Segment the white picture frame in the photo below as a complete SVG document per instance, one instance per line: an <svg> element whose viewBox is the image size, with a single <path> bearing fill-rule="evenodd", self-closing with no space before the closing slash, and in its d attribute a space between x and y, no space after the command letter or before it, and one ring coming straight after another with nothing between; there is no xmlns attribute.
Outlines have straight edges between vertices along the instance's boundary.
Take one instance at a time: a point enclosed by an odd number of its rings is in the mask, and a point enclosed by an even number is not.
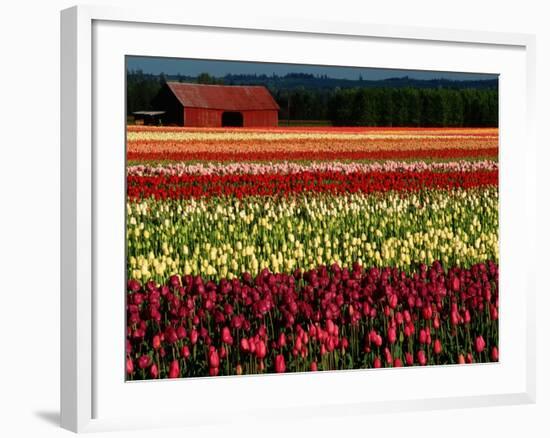
<svg viewBox="0 0 550 438"><path fill-rule="evenodd" d="M520 251L535 251L535 189L536 147L534 139L534 64L535 36L529 35L380 25L267 18L226 22L215 15L191 16L181 11L164 11L156 8L146 11L90 6L80 6L61 11L61 427L77 432L200 424L213 420L202 413L207 403L207 395L217 391L224 402L223 393L238 390L240 402L225 412L215 403L209 403L209 415L215 412L217 421L238 421L249 417L272 418L276 415L300 416L354 414L528 403L535 401L535 346L534 271L517 257ZM354 371L276 376L253 376L166 382L124 383L123 360L124 336L112 336L120 327L124 286L115 270L124 260L120 259L124 217L119 214L124 208L124 168L120 166L124 151L123 131L124 123L124 71L118 71L123 55L147 55L170 56L215 58L223 56L215 43L224 40L238 42L255 37L250 50L234 49L225 59L280 61L347 65L351 55L338 47L371 47L371 61L361 58L353 65L494 73L501 74L500 142L501 234L503 304L501 361L498 365ZM149 415L117 409L139 395L172 398L184 385L187 392L197 394L194 404L167 412L162 406L148 408ZM405 378L411 381L433 380L425 390L412 383L402 391L382 385ZM182 35L198 35L193 48L181 49L172 41ZM304 392L281 406L281 393L300 387ZM346 394L345 389L357 385L358 379L373 390ZM120 298L104 295L109 285L120 286ZM513 238L513 229L520 225L526 229L521 238ZM388 50L401 54L399 64L389 58ZM464 384L467 378L479 383L479 391ZM330 403L321 397L328 390L332 396ZM258 56L258 45L271 48ZM286 54L274 47L289 46ZM445 387L451 375L456 384ZM150 46L140 40L146 33ZM268 394L273 405L263 396L255 393ZM115 369L120 357L120 371Z"/></svg>

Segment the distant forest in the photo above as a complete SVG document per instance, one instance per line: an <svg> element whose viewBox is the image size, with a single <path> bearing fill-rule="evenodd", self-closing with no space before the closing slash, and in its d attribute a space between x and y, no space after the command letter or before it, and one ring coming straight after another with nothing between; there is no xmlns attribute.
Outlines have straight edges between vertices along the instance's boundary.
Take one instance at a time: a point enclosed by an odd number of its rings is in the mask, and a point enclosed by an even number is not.
<svg viewBox="0 0 550 438"><path fill-rule="evenodd" d="M195 77L179 75L154 75L136 71L127 71L127 114L131 115L134 111L158 109L152 106L153 99L166 81L190 82L208 84L243 85L263 85L268 88L280 107L279 117L281 125L286 121L327 121L336 126L401 126L498 127L498 80L457 81L444 79L420 80L406 77L372 81L360 78L356 80L330 78L326 76L297 73L288 74L284 76L250 75L227 75L222 78L215 78L205 73Z"/></svg>

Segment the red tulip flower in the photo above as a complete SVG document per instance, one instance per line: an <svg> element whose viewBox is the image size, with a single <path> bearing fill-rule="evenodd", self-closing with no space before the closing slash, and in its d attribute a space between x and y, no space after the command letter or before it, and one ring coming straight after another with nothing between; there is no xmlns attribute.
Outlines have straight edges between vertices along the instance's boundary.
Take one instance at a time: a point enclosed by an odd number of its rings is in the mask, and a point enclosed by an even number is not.
<svg viewBox="0 0 550 438"><path fill-rule="evenodd" d="M417 353L417 359L420 365L424 366L425 364L426 366L427 361L425 353L423 350L419 350Z"/></svg>
<svg viewBox="0 0 550 438"><path fill-rule="evenodd" d="M127 374L132 374L134 371L134 367L132 359L128 358L127 357L126 366L126 370Z"/></svg>
<svg viewBox="0 0 550 438"><path fill-rule="evenodd" d="M278 340L278 344L279 348L284 348L282 347L286 346L286 337L284 332L282 333L281 333Z"/></svg>
<svg viewBox="0 0 550 438"><path fill-rule="evenodd" d="M223 327L222 332L222 342L223 342L230 345L233 343L233 339L231 335L230 329L227 327Z"/></svg>
<svg viewBox="0 0 550 438"><path fill-rule="evenodd" d="M156 364L153 364L150 369L150 372L151 378L155 379L158 378L159 372L158 373L158 368Z"/></svg>
<svg viewBox="0 0 550 438"><path fill-rule="evenodd" d="M384 350L385 360L388 364L391 364L393 361L393 359L390 351L389 348L386 347Z"/></svg>
<svg viewBox="0 0 550 438"><path fill-rule="evenodd" d="M152 345L153 345L153 349L157 350L160 348L161 344L160 336L159 335L155 335L153 338Z"/></svg>
<svg viewBox="0 0 550 438"><path fill-rule="evenodd" d="M375 330L371 330L369 333L369 341L378 347L380 347L382 344L382 338Z"/></svg>
<svg viewBox="0 0 550 438"><path fill-rule="evenodd" d="M471 320L471 318L470 313L468 309L466 309L464 313L464 321L466 324L470 322Z"/></svg>
<svg viewBox="0 0 550 438"><path fill-rule="evenodd" d="M412 353L406 352L405 355L405 359L407 366L412 366L414 362Z"/></svg>
<svg viewBox="0 0 550 438"><path fill-rule="evenodd" d="M177 378L180 376L180 372L179 363L177 360L173 360L170 365L169 370L169 378Z"/></svg>
<svg viewBox="0 0 550 438"><path fill-rule="evenodd" d="M491 320L495 321L496 320L498 319L498 308L495 306L491 305L490 308L490 314Z"/></svg>
<svg viewBox="0 0 550 438"><path fill-rule="evenodd" d="M317 371L318 369L317 362L313 361L312 363L311 361L310 367L310 371Z"/></svg>
<svg viewBox="0 0 550 438"><path fill-rule="evenodd" d="M434 342L434 344L433 349L435 354L440 354L442 350L442 346L440 340L438 339L437 338Z"/></svg>
<svg viewBox="0 0 550 438"><path fill-rule="evenodd" d="M242 351L247 352L250 350L250 346L249 342L247 338L242 338L240 342L240 346L242 350Z"/></svg>
<svg viewBox="0 0 550 438"><path fill-rule="evenodd" d="M329 334L333 334L334 328L334 324L332 320L328 319L326 322L326 329Z"/></svg>
<svg viewBox="0 0 550 438"><path fill-rule="evenodd" d="M454 327L455 326L459 324L459 316L457 311L452 311L451 314L451 323Z"/></svg>
<svg viewBox="0 0 550 438"><path fill-rule="evenodd" d="M393 364L394 367L403 367L403 363L400 358L395 358Z"/></svg>
<svg viewBox="0 0 550 438"><path fill-rule="evenodd" d="M197 343L198 339L198 334L197 330L193 329L191 332L190 337L191 344L194 345Z"/></svg>
<svg viewBox="0 0 550 438"><path fill-rule="evenodd" d="M261 360L262 359L266 356L267 351L266 350L266 346L263 340L260 340L260 341L256 343L256 357Z"/></svg>
<svg viewBox="0 0 550 438"><path fill-rule="evenodd" d="M388 330L388 336L387 334L388 340L388 341L390 344L394 344L395 343L397 339L397 335L396 328L394 327L390 327Z"/></svg>
<svg viewBox="0 0 550 438"><path fill-rule="evenodd" d="M431 319L433 314L432 308L431 306L427 306L425 307L424 307L422 312L424 320L429 320Z"/></svg>
<svg viewBox="0 0 550 438"><path fill-rule="evenodd" d="M275 361L275 371L278 373L284 373L286 369L285 360L283 355L281 354L280 354L276 356Z"/></svg>
<svg viewBox="0 0 550 438"><path fill-rule="evenodd" d="M147 355L142 355L138 360L138 366L141 370L142 369L148 368L151 362L151 358Z"/></svg>
<svg viewBox="0 0 550 438"><path fill-rule="evenodd" d="M494 346L491 351L491 360L494 362L498 362L499 358L499 352L497 347L495 346Z"/></svg>
<svg viewBox="0 0 550 438"><path fill-rule="evenodd" d="M177 342L178 338L178 336L176 330L172 327L168 327L165 334L166 338L169 343L173 343Z"/></svg>
<svg viewBox="0 0 550 438"><path fill-rule="evenodd" d="M218 368L220 363L219 356L217 350L214 348L212 346L208 356L210 368Z"/></svg>
<svg viewBox="0 0 550 438"><path fill-rule="evenodd" d="M423 329L421 329L419 333L419 342L422 344L426 344L427 342L427 335L425 330Z"/></svg>
<svg viewBox="0 0 550 438"><path fill-rule="evenodd" d="M457 362L459 363L457 364L466 364L465 359L463 354L459 354Z"/></svg>
<svg viewBox="0 0 550 438"><path fill-rule="evenodd" d="M379 357L375 357L373 364L374 368L381 368L381 361Z"/></svg>
<svg viewBox="0 0 550 438"><path fill-rule="evenodd" d="M181 349L180 355L187 359L190 357L190 350L188 346L189 345L184 345Z"/></svg>
<svg viewBox="0 0 550 438"><path fill-rule="evenodd" d="M486 345L484 340L482 336L478 336L475 340L475 349L477 353L481 353L485 348Z"/></svg>
<svg viewBox="0 0 550 438"><path fill-rule="evenodd" d="M179 339L183 339L186 338L187 334L187 332L183 326L179 326L176 331L177 335Z"/></svg>

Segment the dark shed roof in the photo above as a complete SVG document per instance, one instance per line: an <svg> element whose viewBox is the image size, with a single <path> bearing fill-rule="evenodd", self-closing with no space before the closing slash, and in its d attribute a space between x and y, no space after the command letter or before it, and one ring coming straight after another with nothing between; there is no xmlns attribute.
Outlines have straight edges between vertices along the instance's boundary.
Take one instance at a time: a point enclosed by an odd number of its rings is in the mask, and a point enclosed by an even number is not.
<svg viewBox="0 0 550 438"><path fill-rule="evenodd" d="M177 98L181 104L188 107L239 111L246 110L279 110L279 107L267 89L263 86L237 86L215 85L197 84L173 82L167 82L167 85Z"/></svg>

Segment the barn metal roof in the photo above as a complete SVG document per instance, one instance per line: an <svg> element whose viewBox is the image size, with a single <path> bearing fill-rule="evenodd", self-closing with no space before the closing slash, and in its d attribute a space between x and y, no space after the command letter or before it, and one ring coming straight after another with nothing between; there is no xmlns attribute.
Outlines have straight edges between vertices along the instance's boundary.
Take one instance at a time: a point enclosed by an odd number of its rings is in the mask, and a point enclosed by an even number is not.
<svg viewBox="0 0 550 438"><path fill-rule="evenodd" d="M198 108L217 109L233 111L252 110L278 110L279 106L275 101L268 90L263 86L241 86L213 85L171 82L166 82L169 88L184 106Z"/></svg>

